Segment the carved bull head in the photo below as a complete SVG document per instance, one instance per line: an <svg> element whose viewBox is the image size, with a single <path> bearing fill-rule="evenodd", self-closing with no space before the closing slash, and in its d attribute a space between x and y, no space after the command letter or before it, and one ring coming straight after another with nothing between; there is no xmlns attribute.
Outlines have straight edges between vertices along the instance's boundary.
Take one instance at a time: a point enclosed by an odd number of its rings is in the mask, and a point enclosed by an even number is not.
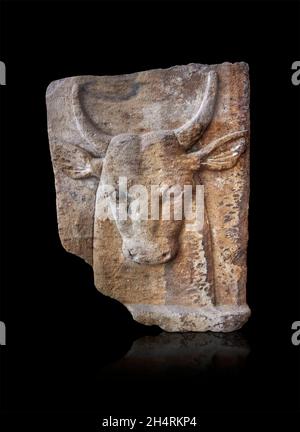
<svg viewBox="0 0 300 432"><path fill-rule="evenodd" d="M217 73L213 70L207 74L205 91L200 107L194 116L182 126L174 130L162 130L139 134L129 133L120 134L112 137L101 132L89 118L85 112L81 102L82 84L73 85L72 94L73 110L78 130L86 143L85 150L74 146L64 157L63 168L66 173L77 180L94 176L98 178L102 184L113 185L117 190L120 177L127 177L129 184L142 184L149 190L152 185L181 185L194 185L193 173L203 167L216 170L228 169L234 166L246 146L245 131L240 131L226 135L193 152L189 151L199 141L212 119L216 99L218 83ZM133 220L128 217L126 221L116 219L116 224L123 241L123 254L137 263L150 264L164 263L172 259L177 252L179 234L183 224L182 220ZM219 152L223 144L228 148Z"/></svg>

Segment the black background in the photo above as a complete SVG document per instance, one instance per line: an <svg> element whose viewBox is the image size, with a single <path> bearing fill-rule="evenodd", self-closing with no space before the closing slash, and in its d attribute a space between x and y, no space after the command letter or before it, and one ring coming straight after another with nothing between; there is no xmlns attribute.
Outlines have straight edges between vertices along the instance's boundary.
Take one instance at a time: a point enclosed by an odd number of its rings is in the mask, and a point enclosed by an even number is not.
<svg viewBox="0 0 300 432"><path fill-rule="evenodd" d="M1 257L2 277L0 318L7 325L7 347L1 347L1 410L13 419L20 418L24 421L30 413L48 413L47 422L59 412L68 415L67 425L79 420L79 413L87 413L93 431L103 414L194 414L202 420L232 424L238 412L248 424L257 412L264 413L267 420L277 421L281 414L286 420L299 418L299 348L291 344L291 323L300 319L299 296L299 90L291 84L292 62L300 60L299 37L299 3L244 2L236 3L219 2L85 3L57 2L49 3L1 2L1 58L7 65L7 85L1 88ZM60 243L57 229L54 182L47 137L45 90L50 81L74 75L120 74L193 62L213 64L224 61L244 61L249 63L251 84L251 189L248 264L248 301L254 315L241 332L251 350L245 363L229 368L214 364L191 379L181 367L174 370L173 378L133 376L121 380L111 376L101 379L103 366L124 356L135 339L147 334L156 334L159 330L138 325L122 305L99 294L94 287L92 269L79 258L65 252Z"/></svg>

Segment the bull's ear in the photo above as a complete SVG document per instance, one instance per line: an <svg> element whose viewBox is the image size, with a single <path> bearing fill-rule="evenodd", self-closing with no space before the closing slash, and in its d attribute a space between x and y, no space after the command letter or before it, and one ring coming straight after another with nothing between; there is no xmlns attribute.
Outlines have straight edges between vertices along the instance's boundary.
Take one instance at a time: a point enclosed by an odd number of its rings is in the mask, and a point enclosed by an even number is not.
<svg viewBox="0 0 300 432"><path fill-rule="evenodd" d="M229 169L235 166L239 158L246 148L246 138L244 137L237 140L232 141L223 146L222 151L221 148L214 151L207 156L202 159L200 163L202 167L212 170L222 170Z"/></svg>
<svg viewBox="0 0 300 432"><path fill-rule="evenodd" d="M184 163L187 163L190 169L197 170L202 166L212 170L220 170L232 168L237 162L240 156L246 149L246 142L247 130L242 130L224 135L212 141L204 146L198 151L186 154L184 158Z"/></svg>
<svg viewBox="0 0 300 432"><path fill-rule="evenodd" d="M74 179L83 179L91 177L95 177L100 178L102 167L102 159L94 157L88 152L81 148L77 146L71 145L64 145L59 148L55 153L54 157L56 161L62 172L63 172L68 176Z"/></svg>

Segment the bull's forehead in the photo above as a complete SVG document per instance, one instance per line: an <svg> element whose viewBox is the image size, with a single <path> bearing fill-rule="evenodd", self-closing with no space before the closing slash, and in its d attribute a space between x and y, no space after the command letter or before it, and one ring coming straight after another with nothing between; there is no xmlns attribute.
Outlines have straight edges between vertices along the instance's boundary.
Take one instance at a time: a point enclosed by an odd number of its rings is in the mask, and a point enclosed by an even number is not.
<svg viewBox="0 0 300 432"><path fill-rule="evenodd" d="M159 131L140 135L130 134L124 134L114 137L111 141L107 150L102 173L110 184L116 183L119 177L127 177L129 181L145 185L161 183L174 184L174 180L182 174L186 177L187 171L184 166L180 164L180 157L185 152L179 144L175 135L172 131Z"/></svg>

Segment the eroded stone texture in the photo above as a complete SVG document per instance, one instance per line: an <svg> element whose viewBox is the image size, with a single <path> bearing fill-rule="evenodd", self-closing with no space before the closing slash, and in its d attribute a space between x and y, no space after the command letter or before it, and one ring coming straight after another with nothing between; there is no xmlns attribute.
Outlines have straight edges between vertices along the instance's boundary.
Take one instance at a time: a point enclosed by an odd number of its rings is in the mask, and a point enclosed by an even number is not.
<svg viewBox="0 0 300 432"><path fill-rule="evenodd" d="M245 63L213 65L212 66L193 64L118 76L85 76L68 78L51 83L47 90L48 127L51 153L55 176L59 232L62 243L66 250L80 256L93 266L96 287L103 293L122 302L139 322L158 325L168 331L232 331L242 326L250 314L246 301L246 255L248 231L247 224L249 189L249 90L248 67ZM101 213L104 196L100 185L109 184L118 192L120 178L127 177L128 187L141 183L150 195L151 185L192 185L203 185L204 223L191 230L187 220L162 220L162 215L156 220L121 221L117 218L104 220ZM129 205L135 197L126 196Z"/></svg>

